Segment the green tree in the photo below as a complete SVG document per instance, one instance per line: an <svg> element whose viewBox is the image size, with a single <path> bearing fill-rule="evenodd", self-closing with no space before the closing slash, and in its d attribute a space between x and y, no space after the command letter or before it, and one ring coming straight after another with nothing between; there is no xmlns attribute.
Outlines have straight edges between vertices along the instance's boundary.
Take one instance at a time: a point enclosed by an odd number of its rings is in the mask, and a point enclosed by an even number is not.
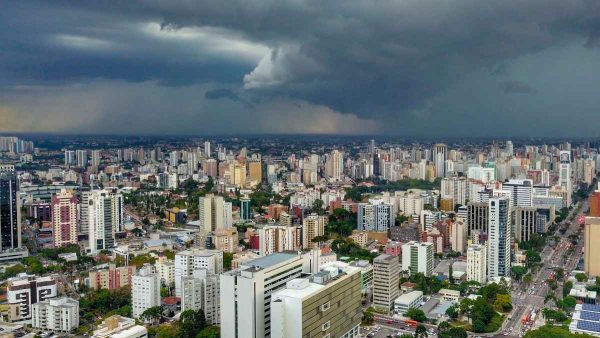
<svg viewBox="0 0 600 338"><path fill-rule="evenodd" d="M223 268L227 270L231 269L231 265L233 260L234 254L232 253L224 252L223 255Z"/></svg>
<svg viewBox="0 0 600 338"><path fill-rule="evenodd" d="M155 306L147 309L140 315L140 319L144 320L145 321L150 322L153 324L160 323L163 317L163 310L162 306Z"/></svg>
<svg viewBox="0 0 600 338"><path fill-rule="evenodd" d="M315 199L315 200L312 205L312 211L318 214L318 215L322 215L324 212L323 206L324 204L323 200L319 199Z"/></svg>
<svg viewBox="0 0 600 338"><path fill-rule="evenodd" d="M533 277L531 273L527 273L527 274L523 276L523 282L528 285L532 283L533 279Z"/></svg>
<svg viewBox="0 0 600 338"><path fill-rule="evenodd" d="M196 338L219 338L220 336L220 328L216 326L207 326L199 332L196 336Z"/></svg>
<svg viewBox="0 0 600 338"><path fill-rule="evenodd" d="M205 317L203 311L200 309L196 311L192 310L187 310L182 312L180 318L179 329L180 337L185 338L195 338L198 332L204 328L206 324Z"/></svg>
<svg viewBox="0 0 600 338"><path fill-rule="evenodd" d="M575 276L576 280L579 282L583 282L587 280L588 278L586 274L584 273L577 273Z"/></svg>
<svg viewBox="0 0 600 338"><path fill-rule="evenodd" d="M374 310L372 307L368 307L363 313L362 322L363 325L372 325L374 321Z"/></svg>
<svg viewBox="0 0 600 338"><path fill-rule="evenodd" d="M415 330L414 337L417 338L427 338L428 336L427 330L425 326L421 324L418 324Z"/></svg>
<svg viewBox="0 0 600 338"><path fill-rule="evenodd" d="M424 312L420 309L415 308L411 308L406 312L405 316L410 318L418 322L424 322L428 319L427 318Z"/></svg>
<svg viewBox="0 0 600 338"><path fill-rule="evenodd" d="M526 268L522 266L513 266L511 269L513 276L516 280L521 280L523 276L527 273L527 268Z"/></svg>
<svg viewBox="0 0 600 338"><path fill-rule="evenodd" d="M454 320L455 320L458 318L459 314L459 306L457 305L453 305L446 310L445 314L450 318Z"/></svg>
<svg viewBox="0 0 600 338"><path fill-rule="evenodd" d="M562 305L563 309L567 310L568 309L573 309L577 303L576 299L574 297L568 296L566 297L564 297L562 301Z"/></svg>
<svg viewBox="0 0 600 338"><path fill-rule="evenodd" d="M508 294L500 294L496 296L496 300L494 302L494 306L497 311L504 312L510 312L512 309L512 300L510 295Z"/></svg>
<svg viewBox="0 0 600 338"><path fill-rule="evenodd" d="M563 285L563 297L564 297L568 296L570 292L573 287L573 283L570 281L566 281Z"/></svg>

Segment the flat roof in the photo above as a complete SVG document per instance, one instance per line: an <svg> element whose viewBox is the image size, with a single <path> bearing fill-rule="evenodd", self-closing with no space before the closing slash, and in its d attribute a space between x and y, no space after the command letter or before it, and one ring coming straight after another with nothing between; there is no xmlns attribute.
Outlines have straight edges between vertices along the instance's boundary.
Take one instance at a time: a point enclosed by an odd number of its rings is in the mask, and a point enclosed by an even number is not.
<svg viewBox="0 0 600 338"><path fill-rule="evenodd" d="M284 262L299 256L294 252L278 252L280 253L275 253L262 257L246 262L242 265L245 267L256 267L264 269Z"/></svg>

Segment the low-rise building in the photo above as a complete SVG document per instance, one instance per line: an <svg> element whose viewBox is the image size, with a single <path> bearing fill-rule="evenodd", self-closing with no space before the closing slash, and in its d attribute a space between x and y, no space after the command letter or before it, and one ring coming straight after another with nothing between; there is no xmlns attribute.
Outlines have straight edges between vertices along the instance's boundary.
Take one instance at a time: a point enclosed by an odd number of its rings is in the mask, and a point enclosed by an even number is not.
<svg viewBox="0 0 600 338"><path fill-rule="evenodd" d="M586 334L594 336L600 337L600 305L590 304L577 304L573 313L571 322L569 325L569 331L572 333Z"/></svg>
<svg viewBox="0 0 600 338"><path fill-rule="evenodd" d="M97 328L93 333L92 338L148 338L148 331L143 325L137 325L134 319L117 315L113 315L113 316L106 318Z"/></svg>
<svg viewBox="0 0 600 338"><path fill-rule="evenodd" d="M446 289L442 289L438 291L442 299L448 301L458 302L460 297L460 291L456 290Z"/></svg>
<svg viewBox="0 0 600 338"><path fill-rule="evenodd" d="M89 284L90 288L95 290L104 289L112 290L131 285L131 278L135 271L135 266L130 266L118 267L114 264L110 264L107 268L103 268L96 270L89 271Z"/></svg>
<svg viewBox="0 0 600 338"><path fill-rule="evenodd" d="M420 307L420 306L423 301L423 291L413 291L404 294L400 296L394 300L394 314L399 315L404 315L410 309L416 308Z"/></svg>

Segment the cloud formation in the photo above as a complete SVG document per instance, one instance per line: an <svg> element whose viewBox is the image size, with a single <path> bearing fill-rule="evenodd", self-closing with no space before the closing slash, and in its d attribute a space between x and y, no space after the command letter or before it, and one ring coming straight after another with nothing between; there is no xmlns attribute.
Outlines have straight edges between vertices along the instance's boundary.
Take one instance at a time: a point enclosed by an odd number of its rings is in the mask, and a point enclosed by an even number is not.
<svg viewBox="0 0 600 338"><path fill-rule="evenodd" d="M193 113L206 116L212 129L203 132L226 133L248 127L240 124L247 115L277 122L287 130L364 133L415 134L480 136L503 131L496 127L511 118L540 122L541 114L580 116L583 120L596 105L597 92L586 90L561 99L573 107L560 105L555 94L560 88L595 88L600 69L597 46L600 33L600 2L594 0L454 1L419 0L366 2L338 0L324 2L261 0L202 1L146 0L133 3L98 1L24 1L10 2L0 14L0 44L5 50L0 55L0 95L25 115L44 109L84 115L82 123L94 116L108 132L118 132L119 126L110 124L107 116L128 116L144 109L144 119L154 122L137 126L136 132L164 133L163 114L184 121ZM25 97L44 97L38 100L50 100L44 92L24 90L25 86L59 87L64 101L51 100L62 109L47 106L34 107ZM98 83L116 85L121 91L135 93L134 97L119 97L118 112L110 105L94 105L109 90ZM543 133L565 124L555 120L547 120L533 132ZM293 113L311 117L300 129L295 126ZM185 123L180 129L188 134L201 131ZM529 135L527 129L506 128L505 132ZM330 128L328 124L354 125L359 121L365 126ZM151 100L161 111L141 104ZM568 69L574 64L585 68L575 72ZM85 95L66 95L75 88ZM490 128L474 121L492 121ZM561 131L574 134L576 126ZM98 108L88 113L87 106ZM260 132L275 130L263 127Z"/></svg>

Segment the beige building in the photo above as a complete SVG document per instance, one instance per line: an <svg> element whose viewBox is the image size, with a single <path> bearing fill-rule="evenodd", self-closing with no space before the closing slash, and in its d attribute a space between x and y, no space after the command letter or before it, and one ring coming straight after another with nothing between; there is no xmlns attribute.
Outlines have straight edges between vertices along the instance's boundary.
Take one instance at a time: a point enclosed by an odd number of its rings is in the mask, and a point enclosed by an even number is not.
<svg viewBox="0 0 600 338"><path fill-rule="evenodd" d="M95 290L102 289L106 289L111 290L116 289L130 285L132 276L135 272L135 267L133 266L116 267L114 264L110 264L109 267L104 269L91 271L89 273L89 283L90 288Z"/></svg>
<svg viewBox="0 0 600 338"><path fill-rule="evenodd" d="M109 338L113 337L126 338L144 338L148 337L148 331L143 325L137 325L134 319L117 315L113 315L113 316L106 318L93 332L92 338Z"/></svg>
<svg viewBox="0 0 600 338"><path fill-rule="evenodd" d="M340 262L334 262L325 266L318 272L308 278L299 278L289 281L285 288L274 293L271 298L271 338L330 337L358 337L358 331L362 316L361 305L361 277L360 270Z"/></svg>
<svg viewBox="0 0 600 338"><path fill-rule="evenodd" d="M584 271L591 277L596 276L600 276L600 217L586 217L585 221L584 238Z"/></svg>
<svg viewBox="0 0 600 338"><path fill-rule="evenodd" d="M348 238L352 240L355 243L362 247L363 247L367 244L368 240L368 236L367 232L363 231L354 230L352 234L353 235L348 236Z"/></svg>
<svg viewBox="0 0 600 338"><path fill-rule="evenodd" d="M259 183L262 181L262 163L259 161L251 161L253 162L248 162L248 175L250 180Z"/></svg>
<svg viewBox="0 0 600 338"><path fill-rule="evenodd" d="M169 260L166 256L160 256L155 263L155 267L156 271L159 275L162 284L167 285L167 286L174 285L175 281L175 265L173 260Z"/></svg>
<svg viewBox="0 0 600 338"><path fill-rule="evenodd" d="M384 254L375 258L373 262L373 305L374 307L388 311L393 307L394 301L399 295L399 283L400 263L398 257Z"/></svg>
<svg viewBox="0 0 600 338"><path fill-rule="evenodd" d="M324 229L326 221L326 216L320 216L313 213L305 218L303 222L302 231L303 239L302 244L303 248L308 249L313 248L313 239L318 236L324 236Z"/></svg>
<svg viewBox="0 0 600 338"><path fill-rule="evenodd" d="M237 251L238 243L239 245L238 238L238 233L236 228L229 228L227 229L220 229L215 231L213 235L213 243L216 250L225 252L229 253L233 253Z"/></svg>

